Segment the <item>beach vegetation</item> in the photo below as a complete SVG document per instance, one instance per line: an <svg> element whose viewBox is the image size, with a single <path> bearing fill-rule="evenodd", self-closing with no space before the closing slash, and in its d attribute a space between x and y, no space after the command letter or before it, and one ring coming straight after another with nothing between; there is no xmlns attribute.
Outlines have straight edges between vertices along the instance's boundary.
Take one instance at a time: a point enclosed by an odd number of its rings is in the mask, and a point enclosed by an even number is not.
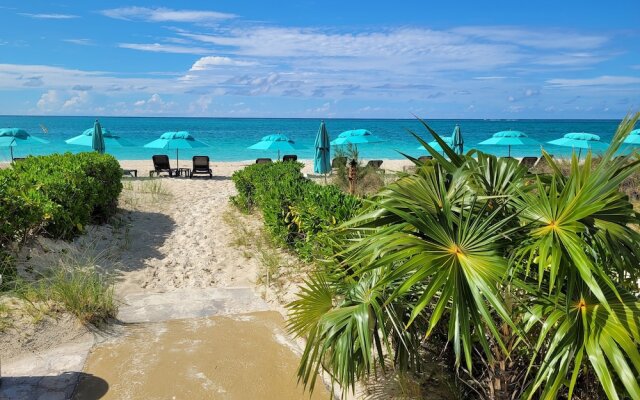
<svg viewBox="0 0 640 400"><path fill-rule="evenodd" d="M638 119L638 115L622 121L606 153L596 163L590 153L580 162L575 154L565 169L547 153L543 153L550 170L532 174L512 159L500 158L474 150L457 156L424 121L423 125L445 151L445 157L415 135L434 158L424 163L410 157L417 169L389 185L368 200L357 216L347 212L347 218L323 231L325 246L332 250L318 272L309 276L297 299L290 304L289 327L294 334L307 338L297 377L312 391L319 371L327 371L344 392L354 391L356 382L386 369L385 360L391 359L399 371L421 371L425 346L440 346L469 395L491 399L622 398L640 399L640 310L638 281L640 270L640 218L622 187L640 168L640 160L635 154L619 157L618 150ZM279 193L279 188L263 194Z"/></svg>
<svg viewBox="0 0 640 400"><path fill-rule="evenodd" d="M326 252L331 249L326 245L328 231L355 216L362 205L362 199L346 194L333 185L323 186L304 178L300 171L302 164L289 162L278 162L269 164L254 164L234 173L232 177L238 193L231 202L246 213L257 209L261 212L266 229L278 244L283 244L293 250L302 258L307 260Z"/></svg>
<svg viewBox="0 0 640 400"><path fill-rule="evenodd" d="M118 307L114 294L114 287L112 279L97 268L102 256L98 255L80 254L71 252L60 256L56 264L42 271L34 272L31 279L22 278L15 282L13 292L18 297L30 305L31 314L35 318L61 311L69 312L78 318L83 324L100 325L116 317Z"/></svg>
<svg viewBox="0 0 640 400"><path fill-rule="evenodd" d="M373 194L379 191L385 184L385 176L382 171L371 166L363 165L362 161L359 156L359 152L356 145L348 144L347 146L337 147L335 153L335 157L343 157L349 160L354 160L356 165L356 173L355 194L359 196L364 196ZM332 183L339 188L345 193L349 191L348 169L346 164L339 164L332 175Z"/></svg>

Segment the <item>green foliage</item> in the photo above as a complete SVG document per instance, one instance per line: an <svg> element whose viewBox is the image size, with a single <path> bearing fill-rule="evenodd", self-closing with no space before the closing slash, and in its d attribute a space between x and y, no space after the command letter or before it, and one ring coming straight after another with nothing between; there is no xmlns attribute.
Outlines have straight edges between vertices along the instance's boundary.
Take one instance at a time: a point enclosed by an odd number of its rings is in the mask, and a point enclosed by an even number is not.
<svg viewBox="0 0 640 400"><path fill-rule="evenodd" d="M333 232L330 242L338 249L325 271L311 277L297 300L291 304L290 329L307 340L298 375L312 389L316 372L323 367L346 392L359 379L370 374L374 353L381 359L386 348L401 369L416 368L417 343L441 334L450 345L457 369L470 376L476 391L482 391L490 398L571 398L587 380L597 377L602 394L613 400L623 397L640 399L638 380L640 373L640 310L638 281L640 270L640 217L619 187L640 168L640 161L634 154L616 159L616 152L639 117L624 119L601 162L594 166L590 155L580 164L575 155L566 176L551 156L545 155L551 171L532 176L514 161L474 151L458 156L442 142L446 158L418 139L435 159L422 163L415 159L416 173L402 177L372 198L364 212ZM579 398L598 398L598 393L580 393ZM438 135L424 124L437 141Z"/></svg>
<svg viewBox="0 0 640 400"><path fill-rule="evenodd" d="M325 254L327 249L323 244L328 231L355 215L361 206L361 201L353 196L346 195L334 186L321 186L304 178L300 172L302 164L287 162L275 162L277 163L252 165L234 173L232 178L239 194L232 198L232 202L242 210L248 212L256 208L261 210L267 230L273 235L276 240L291 247L302 257L307 259L316 254Z"/></svg>
<svg viewBox="0 0 640 400"><path fill-rule="evenodd" d="M81 322L96 325L106 322L116 316L118 307L114 295L114 287L110 279L98 271L92 263L83 263L79 264L65 260L61 260L60 264L49 270L33 282L18 281L14 292L31 304L53 302L59 307L76 316Z"/></svg>
<svg viewBox="0 0 640 400"><path fill-rule="evenodd" d="M29 157L7 169L0 170L0 259L5 260L1 254L9 252L10 248L22 242L32 235L43 233L55 238L69 239L83 231L85 226L92 222L104 222L115 213L119 194L122 189L121 178L121 169L116 159L111 156L94 153L67 154Z"/></svg>

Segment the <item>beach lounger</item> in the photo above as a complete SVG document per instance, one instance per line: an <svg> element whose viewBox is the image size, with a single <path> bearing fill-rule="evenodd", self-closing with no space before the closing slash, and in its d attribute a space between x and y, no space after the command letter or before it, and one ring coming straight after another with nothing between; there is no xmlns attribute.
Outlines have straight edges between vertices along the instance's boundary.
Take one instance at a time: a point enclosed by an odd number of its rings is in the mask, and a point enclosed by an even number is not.
<svg viewBox="0 0 640 400"><path fill-rule="evenodd" d="M347 160L347 158L345 157L336 157L332 160L331 165L332 169L338 168L341 166L346 166Z"/></svg>
<svg viewBox="0 0 640 400"><path fill-rule="evenodd" d="M375 169L379 169L381 166L383 162L383 160L369 160L366 166L369 167L371 167Z"/></svg>
<svg viewBox="0 0 640 400"><path fill-rule="evenodd" d="M536 157L523 157L520 161L519 165L522 165L527 167L528 169L533 167L538 161L538 158Z"/></svg>
<svg viewBox="0 0 640 400"><path fill-rule="evenodd" d="M173 169L170 167L169 158L167 155L153 155L152 158L154 170L149 172L151 177L155 173L156 176L160 176L160 173L164 172L168 173L170 177L177 176L177 169Z"/></svg>
<svg viewBox="0 0 640 400"><path fill-rule="evenodd" d="M268 158L259 158L254 162L257 164L261 164L272 163L272 159Z"/></svg>
<svg viewBox="0 0 640 400"><path fill-rule="evenodd" d="M433 160L433 157L431 156L420 156L419 158L418 156L418 161L422 162L423 163L430 160Z"/></svg>
<svg viewBox="0 0 640 400"><path fill-rule="evenodd" d="M193 178L194 174L204 174L208 175L212 180L213 176L212 171L209 164L210 160L208 156L193 156L192 160L193 164L190 174L190 178Z"/></svg>
<svg viewBox="0 0 640 400"><path fill-rule="evenodd" d="M284 155L282 159L283 162L292 161L294 162L297 161L298 157L297 155Z"/></svg>

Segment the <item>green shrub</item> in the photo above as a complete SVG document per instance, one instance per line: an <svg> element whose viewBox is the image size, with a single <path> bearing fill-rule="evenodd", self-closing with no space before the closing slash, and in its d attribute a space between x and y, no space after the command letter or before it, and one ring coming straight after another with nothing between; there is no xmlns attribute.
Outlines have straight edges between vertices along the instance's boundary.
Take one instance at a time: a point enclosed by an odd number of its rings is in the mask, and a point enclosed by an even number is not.
<svg viewBox="0 0 640 400"><path fill-rule="evenodd" d="M84 226L92 222L105 222L115 211L119 194L122 189L121 178L122 171L116 159L109 155L94 153L73 154L67 153L35 157L30 157L14 165L13 174L18 186L17 190L26 192L24 196L30 194L33 202L40 200L33 190L46 199L42 216L45 222L42 226L47 234L55 238L69 239L84 230ZM36 218L30 214L29 221ZM17 225L26 226L18 220Z"/></svg>
<svg viewBox="0 0 640 400"><path fill-rule="evenodd" d="M325 233L330 229L354 216L361 206L361 200L342 192L334 186L321 186L304 178L300 173L301 163L278 163L252 165L234 173L232 177L239 195L232 197L232 202L243 211L248 212L256 208L261 209L266 227L276 240L293 248L302 258L309 259L315 254L322 253Z"/></svg>
<svg viewBox="0 0 640 400"><path fill-rule="evenodd" d="M13 251L15 246L23 242L29 237L42 232L54 238L69 239L82 232L87 224L104 222L115 213L118 197L122 189L121 178L121 169L116 159L111 156L94 153L68 154L29 157L7 169L0 170L0 261L6 273L8 254Z"/></svg>

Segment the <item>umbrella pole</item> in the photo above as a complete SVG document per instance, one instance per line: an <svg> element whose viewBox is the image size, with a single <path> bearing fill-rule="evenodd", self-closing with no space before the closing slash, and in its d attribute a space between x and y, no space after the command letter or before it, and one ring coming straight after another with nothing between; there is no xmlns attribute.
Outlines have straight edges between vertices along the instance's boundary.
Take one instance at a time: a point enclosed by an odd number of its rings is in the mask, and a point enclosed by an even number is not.
<svg viewBox="0 0 640 400"><path fill-rule="evenodd" d="M176 168L179 168L179 158L178 153L179 155L179 149L176 148Z"/></svg>
<svg viewBox="0 0 640 400"><path fill-rule="evenodd" d="M13 148L14 147L10 146L10 150L11 160L14 161Z"/></svg>
<svg viewBox="0 0 640 400"><path fill-rule="evenodd" d="M508 157L510 158L511 157L510 152L511 147L509 144L508 149Z"/></svg>

